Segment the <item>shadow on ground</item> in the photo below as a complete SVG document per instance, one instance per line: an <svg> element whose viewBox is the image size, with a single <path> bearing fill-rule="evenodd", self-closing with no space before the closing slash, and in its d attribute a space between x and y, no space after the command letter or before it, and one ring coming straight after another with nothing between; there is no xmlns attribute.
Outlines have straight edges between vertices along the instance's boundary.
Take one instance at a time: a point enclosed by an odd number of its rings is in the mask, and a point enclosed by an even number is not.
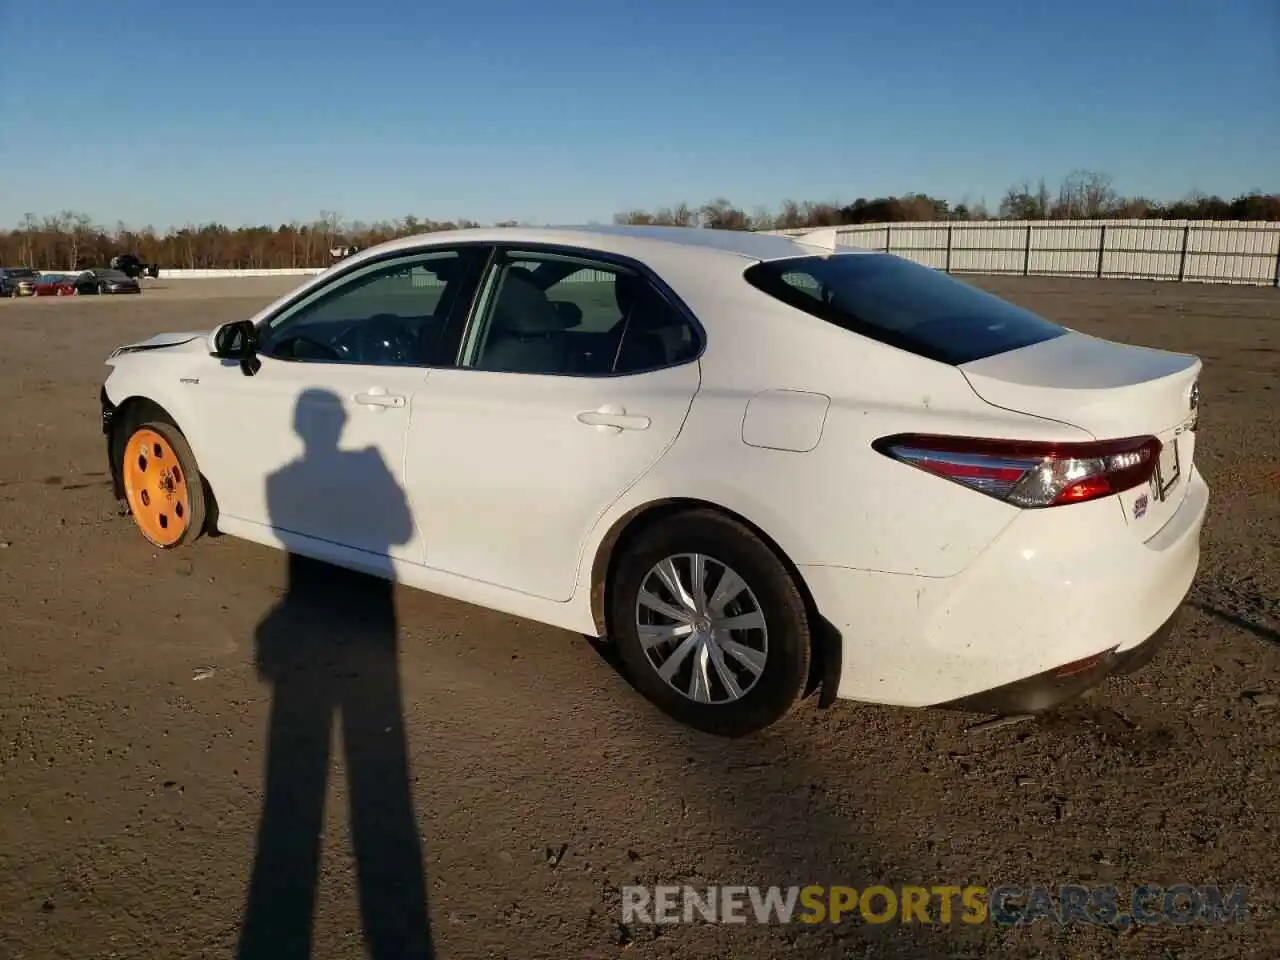
<svg viewBox="0 0 1280 960"><path fill-rule="evenodd" d="M1280 631L1263 623L1252 617L1246 616L1224 609L1214 604L1198 601L1193 606L1214 618L1243 630L1269 644L1280 645Z"/></svg>
<svg viewBox="0 0 1280 960"><path fill-rule="evenodd" d="M289 553L287 592L261 622L256 633L257 667L272 687L265 794L239 949L241 960L281 960L311 956L327 783L335 724L341 731L361 917L370 955L375 960L431 957L433 952L419 830L413 806L398 664L397 621L389 561L377 575L350 572ZM357 524L384 534L383 553L409 539L413 526L405 496L376 450L344 451L337 447L346 420L340 398L323 390L304 393L295 412L295 427L305 444L304 454L268 478L267 503L273 526L284 531L303 529L316 501L327 503L326 524ZM360 489L367 500L335 495L334 484ZM285 534L286 545L303 546L300 538Z"/></svg>
<svg viewBox="0 0 1280 960"><path fill-rule="evenodd" d="M854 887L860 895L866 887L947 884L934 870L873 838L874 825L858 817L859 799L829 788L829 778L808 740L808 731L822 720L815 695L772 729L738 740L727 740L691 731L649 710L650 756L675 759L680 766L667 772L689 794L720 799L714 810L721 843L731 846L734 867L731 875L709 875L694 862L683 876L654 876L645 883L689 886L701 892L710 885ZM774 926L765 937L803 957L846 957L924 960L985 956L994 934L990 927L915 927L898 924L896 908L892 923L866 923L854 909L835 923L828 917L815 924L797 922ZM743 927L724 923L703 949L775 953L756 936L738 944L734 935ZM653 924L620 925L615 940L620 945L675 938L676 934ZM608 640L591 640L592 647L630 689L626 670ZM682 924L678 937L691 937L695 928ZM886 904L883 898L872 901L873 910L884 911ZM621 917L621 898L611 904L615 917ZM848 752L857 753L862 745L852 738ZM954 917L963 913L959 900L954 901ZM692 943L681 948L697 953ZM754 914L747 899L746 916ZM840 764L844 756L827 759Z"/></svg>

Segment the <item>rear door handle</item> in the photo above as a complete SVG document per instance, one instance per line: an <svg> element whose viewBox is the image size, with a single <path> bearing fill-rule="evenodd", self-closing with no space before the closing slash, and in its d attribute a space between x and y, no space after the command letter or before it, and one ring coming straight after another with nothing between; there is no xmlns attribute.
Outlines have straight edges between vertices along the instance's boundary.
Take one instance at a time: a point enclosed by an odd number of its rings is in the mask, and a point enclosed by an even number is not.
<svg viewBox="0 0 1280 960"><path fill-rule="evenodd" d="M358 403L364 406L374 408L403 408L405 404L405 396L388 394L383 388L372 388L367 392L356 394L353 399Z"/></svg>
<svg viewBox="0 0 1280 960"><path fill-rule="evenodd" d="M645 430L652 424L650 418L641 415L627 414L624 408L613 405L606 405L592 411L584 411L577 414L577 420L584 424L594 426L601 432L616 433L626 430Z"/></svg>

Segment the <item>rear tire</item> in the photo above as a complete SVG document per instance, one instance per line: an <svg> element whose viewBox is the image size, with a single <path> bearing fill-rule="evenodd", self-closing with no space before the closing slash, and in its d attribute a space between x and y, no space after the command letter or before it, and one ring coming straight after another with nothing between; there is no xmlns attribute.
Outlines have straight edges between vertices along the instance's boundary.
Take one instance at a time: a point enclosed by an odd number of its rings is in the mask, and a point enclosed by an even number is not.
<svg viewBox="0 0 1280 960"><path fill-rule="evenodd" d="M148 416L144 422L128 425L121 445L119 469L126 502L139 532L153 545L162 549L174 549L197 540L204 531L206 512L205 491L196 460L182 432L171 422Z"/></svg>
<svg viewBox="0 0 1280 960"><path fill-rule="evenodd" d="M773 550L743 524L711 510L692 510L663 519L624 543L609 583L610 624L620 658L637 689L667 715L695 729L726 737L742 737L766 728L784 717L802 697L809 677L812 649L806 606L793 578Z"/></svg>

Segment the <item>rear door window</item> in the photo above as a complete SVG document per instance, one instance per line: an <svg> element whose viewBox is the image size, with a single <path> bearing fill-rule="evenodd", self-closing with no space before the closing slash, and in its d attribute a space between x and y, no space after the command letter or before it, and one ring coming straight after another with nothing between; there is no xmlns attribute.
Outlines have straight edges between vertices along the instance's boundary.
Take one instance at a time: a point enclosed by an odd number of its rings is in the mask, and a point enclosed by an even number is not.
<svg viewBox="0 0 1280 960"><path fill-rule="evenodd" d="M852 253L759 262L746 270L745 279L760 290L796 308L861 335L945 363L958 365L1054 338L1068 332L1062 326L937 270L891 255Z"/></svg>
<svg viewBox="0 0 1280 960"><path fill-rule="evenodd" d="M641 273L621 265L550 251L508 251L494 278L488 307L478 319L467 351L475 368L495 372L588 377L632 374L683 364L696 358L701 343L689 322Z"/></svg>

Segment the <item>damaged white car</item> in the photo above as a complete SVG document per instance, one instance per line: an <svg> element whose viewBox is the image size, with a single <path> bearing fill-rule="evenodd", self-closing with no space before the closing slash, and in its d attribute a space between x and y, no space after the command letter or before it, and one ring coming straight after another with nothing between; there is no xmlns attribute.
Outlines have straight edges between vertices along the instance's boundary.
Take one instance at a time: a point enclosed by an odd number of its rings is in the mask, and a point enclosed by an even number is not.
<svg viewBox="0 0 1280 960"><path fill-rule="evenodd" d="M214 530L614 642L637 688L672 717L704 730L739 736L776 722L804 695L997 712L1042 710L1144 660L1168 629L1196 573L1208 492L1195 462L1199 359L1080 335L947 275L887 254L834 247L830 234L796 238L680 228L475 229L401 239L354 254L249 318L206 332L159 337L115 351L101 398L112 473L142 535L161 548L181 547Z"/></svg>

